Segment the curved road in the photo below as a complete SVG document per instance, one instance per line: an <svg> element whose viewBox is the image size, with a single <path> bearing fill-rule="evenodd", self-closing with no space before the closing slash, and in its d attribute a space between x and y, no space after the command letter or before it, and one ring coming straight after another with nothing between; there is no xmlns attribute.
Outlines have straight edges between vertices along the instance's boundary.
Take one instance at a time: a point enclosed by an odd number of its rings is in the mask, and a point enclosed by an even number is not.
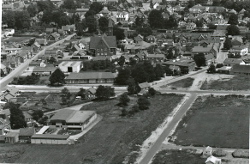
<svg viewBox="0 0 250 164"><path fill-rule="evenodd" d="M18 76L26 69L27 69L28 66L32 60L36 60L40 54L41 55L44 54L45 50L62 43L66 40L68 40L75 35L75 33L71 35L70 35L65 38L54 43L48 46L44 47L44 49L40 51L34 56L30 59L25 60L25 62L21 64L6 76L2 79L0 80L1 88L0 86L1 91L4 90L8 83L10 83L13 79L13 78Z"/></svg>

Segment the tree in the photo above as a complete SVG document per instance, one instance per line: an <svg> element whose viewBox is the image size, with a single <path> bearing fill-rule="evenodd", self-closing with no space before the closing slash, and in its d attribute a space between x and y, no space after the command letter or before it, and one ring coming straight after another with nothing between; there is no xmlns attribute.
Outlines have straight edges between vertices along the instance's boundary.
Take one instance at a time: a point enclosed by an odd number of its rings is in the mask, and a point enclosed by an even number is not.
<svg viewBox="0 0 250 164"><path fill-rule="evenodd" d="M224 43L223 47L228 50L232 47L231 39L230 39L227 37Z"/></svg>
<svg viewBox="0 0 250 164"><path fill-rule="evenodd" d="M102 17L98 20L99 22L99 29L104 33L108 31L108 27L109 21L106 17Z"/></svg>
<svg viewBox="0 0 250 164"><path fill-rule="evenodd" d="M149 23L151 28L162 28L163 17L161 13L161 11L157 10L152 10L149 15L148 18Z"/></svg>
<svg viewBox="0 0 250 164"><path fill-rule="evenodd" d="M132 69L131 75L137 83L141 83L144 82L149 81L149 74L144 70L143 65L139 63L140 64L136 64L134 69Z"/></svg>
<svg viewBox="0 0 250 164"><path fill-rule="evenodd" d="M173 71L167 66L166 65L165 70L166 75L172 75L173 73Z"/></svg>
<svg viewBox="0 0 250 164"><path fill-rule="evenodd" d="M69 104L70 102L71 94L67 88L65 86L65 88L61 90L61 96L62 104Z"/></svg>
<svg viewBox="0 0 250 164"><path fill-rule="evenodd" d="M76 7L76 4L74 0L64 0L63 5L61 5L62 8L69 9L74 9L72 10L76 9L77 5Z"/></svg>
<svg viewBox="0 0 250 164"><path fill-rule="evenodd" d="M206 61L205 56L203 53L199 53L199 54L194 55L194 60L197 66L198 67L205 66L206 65Z"/></svg>
<svg viewBox="0 0 250 164"><path fill-rule="evenodd" d="M149 108L150 104L149 100L144 96L143 96L139 98L137 103L139 107L140 110L145 110Z"/></svg>
<svg viewBox="0 0 250 164"><path fill-rule="evenodd" d="M118 64L121 66L123 66L125 62L125 57L123 56L122 55L119 59Z"/></svg>
<svg viewBox="0 0 250 164"><path fill-rule="evenodd" d="M86 90L82 88L80 88L80 90L77 94L77 96L81 96L81 99L85 99Z"/></svg>
<svg viewBox="0 0 250 164"><path fill-rule="evenodd" d="M239 21L238 23L238 16L235 14L231 14L229 18L228 24L233 25L238 25Z"/></svg>
<svg viewBox="0 0 250 164"><path fill-rule="evenodd" d="M171 29L178 27L178 24L176 19L172 14L169 18L169 19L164 20L164 28Z"/></svg>
<svg viewBox="0 0 250 164"><path fill-rule="evenodd" d="M86 18L86 24L88 28L88 31L92 33L95 32L96 32L97 27L97 23L95 17L94 16L90 16Z"/></svg>
<svg viewBox="0 0 250 164"><path fill-rule="evenodd" d="M15 12L13 11L5 11L7 12L3 12L2 19L3 24L7 24L8 26L8 28L14 28L15 26Z"/></svg>
<svg viewBox="0 0 250 164"><path fill-rule="evenodd" d="M240 32L239 28L235 25L229 25L227 28L227 35L239 35L240 33Z"/></svg>
<svg viewBox="0 0 250 164"><path fill-rule="evenodd" d="M128 84L128 80L130 76L130 69L128 68L123 68L125 69L120 69L117 76L115 80L115 83L119 85L127 85Z"/></svg>
<svg viewBox="0 0 250 164"><path fill-rule="evenodd" d="M52 86L56 84L57 85L64 84L65 83L64 80L65 76L63 72L62 72L59 68L55 70L51 75L49 79L50 83Z"/></svg>
<svg viewBox="0 0 250 164"><path fill-rule="evenodd" d="M215 73L216 72L216 68L214 64L211 64L208 69L207 72L210 73Z"/></svg>
<svg viewBox="0 0 250 164"><path fill-rule="evenodd" d="M32 3L27 7L27 10L30 15L30 17L34 17L38 12L38 6Z"/></svg>
<svg viewBox="0 0 250 164"><path fill-rule="evenodd" d="M55 10L55 8L54 4L50 1L37 1L38 12L43 11L52 11L54 8Z"/></svg>
<svg viewBox="0 0 250 164"><path fill-rule="evenodd" d="M109 86L104 86L100 85L100 87L99 85L96 91L96 96L98 99L102 99L106 100L104 99L109 99L110 97L115 96L114 88L112 88Z"/></svg>
<svg viewBox="0 0 250 164"><path fill-rule="evenodd" d="M198 20L194 23L196 23L196 27L201 28L203 27L203 24L202 20Z"/></svg>
<svg viewBox="0 0 250 164"><path fill-rule="evenodd" d="M155 89L150 87L148 91L149 95L154 96L156 94L156 90Z"/></svg>
<svg viewBox="0 0 250 164"><path fill-rule="evenodd" d="M128 94L132 95L130 94L136 94L140 92L140 88L138 84L138 82L137 84L133 78L129 78L127 81L128 85L127 91L128 89Z"/></svg>
<svg viewBox="0 0 250 164"><path fill-rule="evenodd" d="M125 38L124 30L116 26L114 26L113 29L113 35L117 37L116 38L117 40L121 40Z"/></svg>
<svg viewBox="0 0 250 164"><path fill-rule="evenodd" d="M102 4L97 2L93 2L90 6L89 10L91 10L95 12L95 14L99 13L103 8L103 5Z"/></svg>
<svg viewBox="0 0 250 164"><path fill-rule="evenodd" d="M136 29L137 33L142 35L144 38L150 35L152 35L152 33L153 33L151 28L147 26L143 26L145 27L140 27Z"/></svg>
<svg viewBox="0 0 250 164"><path fill-rule="evenodd" d="M44 114L42 110L35 110L32 114L32 118L37 121L42 118Z"/></svg>
<svg viewBox="0 0 250 164"><path fill-rule="evenodd" d="M12 129L18 129L27 127L27 125L25 121L25 118L22 112L19 108L20 105L12 103L11 101L8 105L9 105L10 113L10 124Z"/></svg>
<svg viewBox="0 0 250 164"><path fill-rule="evenodd" d="M163 77L165 72L164 71L163 66L162 68L161 64L157 64L154 69L154 71L156 76L156 80L160 80L161 78L162 77Z"/></svg>
<svg viewBox="0 0 250 164"><path fill-rule="evenodd" d="M150 8L153 9L153 4L152 0L150 0Z"/></svg>
<svg viewBox="0 0 250 164"><path fill-rule="evenodd" d="M138 28L142 26L144 21L143 18L137 16L135 20L135 26Z"/></svg>
<svg viewBox="0 0 250 164"><path fill-rule="evenodd" d="M127 105L130 100L127 94L128 93L123 93L120 98L119 101L120 99L119 104L123 106L127 106Z"/></svg>

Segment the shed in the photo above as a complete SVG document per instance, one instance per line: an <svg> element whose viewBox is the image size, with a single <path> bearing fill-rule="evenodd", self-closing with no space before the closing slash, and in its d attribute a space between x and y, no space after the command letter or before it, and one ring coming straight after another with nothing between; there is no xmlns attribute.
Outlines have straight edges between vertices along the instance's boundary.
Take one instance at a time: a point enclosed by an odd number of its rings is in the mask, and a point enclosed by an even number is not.
<svg viewBox="0 0 250 164"><path fill-rule="evenodd" d="M15 143L19 141L18 135L19 137L19 132L12 132L12 131L8 133L5 135L5 142L8 143Z"/></svg>
<svg viewBox="0 0 250 164"><path fill-rule="evenodd" d="M61 135L45 134L34 134L31 138L31 143L34 144L68 144L68 141L69 135Z"/></svg>
<svg viewBox="0 0 250 164"><path fill-rule="evenodd" d="M22 143L28 143L29 142L30 144L32 135L36 134L35 133L35 129L32 127L28 128L21 128L20 130L19 137L19 141Z"/></svg>

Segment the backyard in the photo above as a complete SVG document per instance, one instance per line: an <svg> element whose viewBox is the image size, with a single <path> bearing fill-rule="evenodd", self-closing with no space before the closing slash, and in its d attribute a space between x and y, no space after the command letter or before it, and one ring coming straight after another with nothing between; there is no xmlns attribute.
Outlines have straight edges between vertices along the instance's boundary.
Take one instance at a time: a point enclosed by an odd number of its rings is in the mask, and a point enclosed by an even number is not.
<svg viewBox="0 0 250 164"><path fill-rule="evenodd" d="M206 159L201 158L200 155L196 154L195 155L195 150L181 150L183 151L175 150L163 150L156 154L156 155L153 160L152 164L200 164L205 163L205 161Z"/></svg>
<svg viewBox="0 0 250 164"><path fill-rule="evenodd" d="M206 81L202 84L201 89L204 90L250 90L250 76L242 75L238 75L231 78L224 78L216 80Z"/></svg>
<svg viewBox="0 0 250 164"><path fill-rule="evenodd" d="M230 95L218 97L210 96L198 97L194 104L183 119L179 124L174 134L171 138L171 141L178 145L189 146L187 145L200 146L207 146L225 148L249 148L249 115L250 99L243 96L234 95Z"/></svg>
<svg viewBox="0 0 250 164"><path fill-rule="evenodd" d="M133 151L137 151L140 149L139 145L150 136L152 131L156 129L176 106L180 102L183 97L182 95L169 94L165 95L157 95L149 99L151 104L148 110L139 111L131 117L121 117L121 107L116 105L120 102L116 99L113 100L96 102L89 105L83 106L82 110L94 110L104 118L84 136L78 140L78 143L74 145L26 145L23 154L15 162L28 163L55 163L76 164L80 163L89 164L120 164L129 153ZM132 99L129 103L134 105L136 103L136 99ZM5 149L0 146L0 150Z"/></svg>

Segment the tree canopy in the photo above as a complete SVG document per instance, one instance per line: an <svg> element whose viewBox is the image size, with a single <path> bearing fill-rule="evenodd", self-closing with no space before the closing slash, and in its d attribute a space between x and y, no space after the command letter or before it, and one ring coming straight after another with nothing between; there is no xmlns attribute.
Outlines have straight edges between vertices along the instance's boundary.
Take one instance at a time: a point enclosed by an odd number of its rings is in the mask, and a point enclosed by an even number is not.
<svg viewBox="0 0 250 164"><path fill-rule="evenodd" d="M119 100L119 104L123 106L127 106L127 105L130 100L127 94L128 93L123 93L120 98Z"/></svg>
<svg viewBox="0 0 250 164"><path fill-rule="evenodd" d="M199 67L207 65L206 64L206 59L204 54L203 53L199 53L199 54L194 55L194 60L198 68Z"/></svg>
<svg viewBox="0 0 250 164"><path fill-rule="evenodd" d="M235 25L229 25L227 28L227 35L239 35L240 33L240 32L239 28Z"/></svg>
<svg viewBox="0 0 250 164"><path fill-rule="evenodd" d="M109 21L106 17L102 17L98 20L99 24L99 29L104 33L108 31L108 25Z"/></svg>
<svg viewBox="0 0 250 164"><path fill-rule="evenodd" d="M228 50L232 47L231 39L230 39L227 37L224 43L223 47Z"/></svg>
<svg viewBox="0 0 250 164"><path fill-rule="evenodd" d="M116 38L117 40L121 40L125 38L124 29L122 29L116 26L114 26L113 29L113 35L117 37Z"/></svg>
<svg viewBox="0 0 250 164"><path fill-rule="evenodd" d="M19 108L20 105L12 103L11 101L8 105L10 110L10 124L12 129L18 129L27 127L27 125L25 121L25 118L22 111Z"/></svg>
<svg viewBox="0 0 250 164"><path fill-rule="evenodd" d="M149 23L151 28L162 28L163 18L163 17L160 10L152 10L149 15L148 18Z"/></svg>
<svg viewBox="0 0 250 164"><path fill-rule="evenodd" d="M123 68L125 69L120 69L117 76L115 80L115 83L119 85L127 85L128 84L128 80L130 76L130 69L128 68Z"/></svg>
<svg viewBox="0 0 250 164"><path fill-rule="evenodd" d="M64 80L65 76L63 72L59 69L59 68L55 70L51 75L49 79L51 85L54 86L52 85L64 84L65 83Z"/></svg>
<svg viewBox="0 0 250 164"><path fill-rule="evenodd" d="M145 110L149 108L150 104L149 100L144 96L143 96L139 98L137 103L139 107L140 110Z"/></svg>
<svg viewBox="0 0 250 164"><path fill-rule="evenodd" d="M99 99L109 99L111 97L115 96L114 88L112 88L109 86L104 86L100 85L100 87L99 85L96 91L96 97Z"/></svg>
<svg viewBox="0 0 250 164"><path fill-rule="evenodd" d="M238 23L238 16L235 14L231 14L229 18L228 24L234 25L238 25L239 21Z"/></svg>

